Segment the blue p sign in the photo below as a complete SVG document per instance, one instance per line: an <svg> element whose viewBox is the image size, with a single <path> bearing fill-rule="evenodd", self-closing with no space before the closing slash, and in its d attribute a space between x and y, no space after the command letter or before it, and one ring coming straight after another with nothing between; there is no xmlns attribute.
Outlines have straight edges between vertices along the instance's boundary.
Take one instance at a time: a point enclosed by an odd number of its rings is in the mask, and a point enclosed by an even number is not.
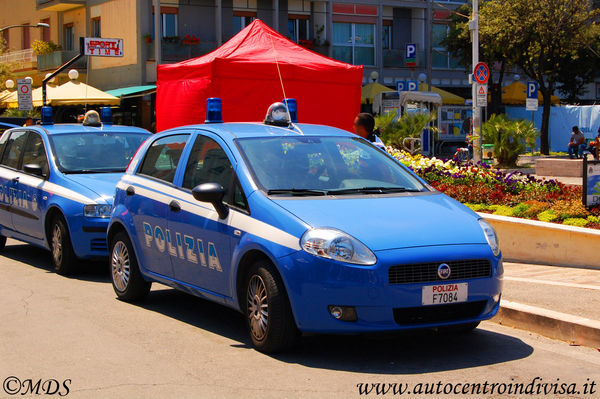
<svg viewBox="0 0 600 399"><path fill-rule="evenodd" d="M402 80L400 80L396 82L397 91L405 91L406 89L406 81Z"/></svg>
<svg viewBox="0 0 600 399"><path fill-rule="evenodd" d="M418 91L418 82L416 81L407 81L407 90L410 91Z"/></svg>
<svg viewBox="0 0 600 399"><path fill-rule="evenodd" d="M538 89L537 82L532 81L528 81L527 84L527 88L526 90L528 99L538 99Z"/></svg>
<svg viewBox="0 0 600 399"><path fill-rule="evenodd" d="M406 46L405 59L406 57L406 66L413 67L417 66L416 65L417 49L417 45L414 43L407 43Z"/></svg>

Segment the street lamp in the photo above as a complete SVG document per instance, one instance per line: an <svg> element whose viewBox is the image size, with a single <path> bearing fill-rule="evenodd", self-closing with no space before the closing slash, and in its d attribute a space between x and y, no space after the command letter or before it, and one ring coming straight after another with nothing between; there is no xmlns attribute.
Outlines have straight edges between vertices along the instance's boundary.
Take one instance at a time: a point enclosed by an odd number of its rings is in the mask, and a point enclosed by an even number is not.
<svg viewBox="0 0 600 399"><path fill-rule="evenodd" d="M35 25L13 25L7 26L3 28L0 28L0 32L2 32L5 30L12 28L22 27L25 28L27 27L32 28L50 28L50 24L40 22Z"/></svg>

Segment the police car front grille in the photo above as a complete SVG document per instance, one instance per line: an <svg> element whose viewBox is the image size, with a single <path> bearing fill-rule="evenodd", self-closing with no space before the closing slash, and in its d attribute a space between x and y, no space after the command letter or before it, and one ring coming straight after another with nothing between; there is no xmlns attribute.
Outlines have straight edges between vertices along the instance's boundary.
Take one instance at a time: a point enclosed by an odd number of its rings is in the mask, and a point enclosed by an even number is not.
<svg viewBox="0 0 600 399"><path fill-rule="evenodd" d="M467 279L489 277L491 276L491 264L489 260L484 259L442 262L421 263L391 266L388 273L390 284L398 284L421 283L444 281L462 280ZM437 271L440 264L447 263L451 270L451 274L449 278L444 280L439 277Z"/></svg>
<svg viewBox="0 0 600 399"><path fill-rule="evenodd" d="M107 243L106 239L92 239L91 242L91 250L94 251L106 251L108 250Z"/></svg>
<svg viewBox="0 0 600 399"><path fill-rule="evenodd" d="M395 322L400 325L417 325L430 324L466 320L476 318L484 311L487 301L477 301L451 304L441 305L424 306L407 308L395 308L393 311Z"/></svg>

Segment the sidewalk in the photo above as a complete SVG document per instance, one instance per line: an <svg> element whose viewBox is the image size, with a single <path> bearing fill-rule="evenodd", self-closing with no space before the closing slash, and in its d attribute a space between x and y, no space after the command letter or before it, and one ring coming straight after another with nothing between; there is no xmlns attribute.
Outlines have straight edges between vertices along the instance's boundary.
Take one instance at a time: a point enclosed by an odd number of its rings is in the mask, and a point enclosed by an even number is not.
<svg viewBox="0 0 600 399"><path fill-rule="evenodd" d="M549 337L564 340L574 344L590 346L600 348L600 270L522 264L518 263L504 263L505 272L503 293L500 313L494 320L502 324L536 332Z"/></svg>

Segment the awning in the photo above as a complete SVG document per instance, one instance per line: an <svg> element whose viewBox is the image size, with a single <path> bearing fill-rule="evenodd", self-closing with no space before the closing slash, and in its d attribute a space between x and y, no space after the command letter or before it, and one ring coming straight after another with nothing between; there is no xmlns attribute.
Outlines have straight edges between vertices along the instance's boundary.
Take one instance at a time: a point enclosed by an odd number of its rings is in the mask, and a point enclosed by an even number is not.
<svg viewBox="0 0 600 399"><path fill-rule="evenodd" d="M432 92L410 91L402 91L399 93L400 105L404 106L408 103L414 102L419 103L430 103L438 105L442 105L442 100L441 96L437 93Z"/></svg>
<svg viewBox="0 0 600 399"><path fill-rule="evenodd" d="M502 88L502 103L510 105L524 105L526 102L526 85L520 82L516 81L507 86ZM551 104L560 104L560 98L556 96L552 95L551 98ZM538 90L538 99L540 104L543 104L543 100L542 93Z"/></svg>
<svg viewBox="0 0 600 399"><path fill-rule="evenodd" d="M120 105L119 98L110 95L94 87L78 81L70 81L59 86L47 85L47 105L55 106L76 105ZM38 87L32 91L32 100L34 108L42 105L42 88ZM6 101L0 101L1 104L9 108L18 108L17 95L9 96Z"/></svg>
<svg viewBox="0 0 600 399"><path fill-rule="evenodd" d="M439 88L432 86L431 91L440 95L443 104L448 105L463 105L466 103L464 98ZM423 92L428 92L428 85L424 83L419 83L419 90Z"/></svg>
<svg viewBox="0 0 600 399"><path fill-rule="evenodd" d="M373 103L373 99L378 93L391 90L389 88L383 85L376 82L372 82L362 87L361 92L361 103L366 104Z"/></svg>
<svg viewBox="0 0 600 399"><path fill-rule="evenodd" d="M156 85L143 85L141 86L133 86L120 88L106 91L107 94L123 99L129 97L135 97L138 95L142 95L151 94L156 91Z"/></svg>

